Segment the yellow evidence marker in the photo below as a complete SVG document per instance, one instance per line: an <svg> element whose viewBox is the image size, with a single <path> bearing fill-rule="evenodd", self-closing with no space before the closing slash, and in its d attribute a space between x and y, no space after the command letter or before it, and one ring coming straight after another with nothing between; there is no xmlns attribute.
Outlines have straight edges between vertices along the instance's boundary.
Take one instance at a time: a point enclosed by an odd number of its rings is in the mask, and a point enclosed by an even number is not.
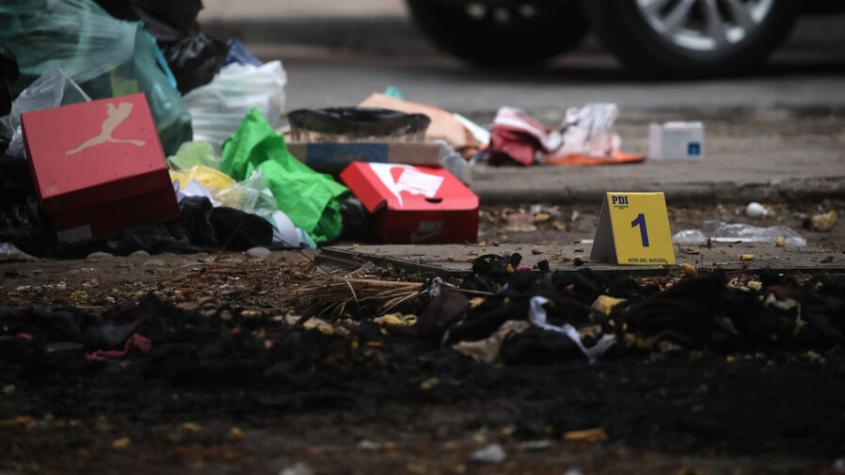
<svg viewBox="0 0 845 475"><path fill-rule="evenodd" d="M663 193L621 192L608 192L602 203L598 227L589 259L599 261L608 261L624 265L642 265L646 266L675 265L676 261L672 242L667 209Z"/></svg>

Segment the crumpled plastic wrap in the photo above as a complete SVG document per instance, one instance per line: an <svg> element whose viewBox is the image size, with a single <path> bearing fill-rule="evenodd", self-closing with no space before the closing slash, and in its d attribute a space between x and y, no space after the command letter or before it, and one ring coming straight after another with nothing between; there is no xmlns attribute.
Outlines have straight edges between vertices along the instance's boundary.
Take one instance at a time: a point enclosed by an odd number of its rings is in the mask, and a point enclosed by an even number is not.
<svg viewBox="0 0 845 475"><path fill-rule="evenodd" d="M673 237L673 243L683 245L705 245L708 241L715 242L730 242L755 243L760 242L777 243L779 239L783 237L783 245L791 247L807 247L807 241L800 234L785 226L762 227L739 223L726 223L718 221L705 221L701 229L690 229L677 232Z"/></svg>
<svg viewBox="0 0 845 475"><path fill-rule="evenodd" d="M4 0L0 5L0 43L13 52L19 64L22 81L32 81L49 69L60 68L93 99L98 99L144 92L155 120L162 145L166 153L174 153L181 143L191 139L191 119L175 86L175 81L154 38L143 29L141 23L133 23L116 20L91 0Z"/></svg>
<svg viewBox="0 0 845 475"><path fill-rule="evenodd" d="M90 101L91 99L81 88L60 69L54 68L46 71L23 91L14 101L9 115L0 118L0 135L9 139L10 141L6 154L14 158L26 158L20 117L22 113Z"/></svg>

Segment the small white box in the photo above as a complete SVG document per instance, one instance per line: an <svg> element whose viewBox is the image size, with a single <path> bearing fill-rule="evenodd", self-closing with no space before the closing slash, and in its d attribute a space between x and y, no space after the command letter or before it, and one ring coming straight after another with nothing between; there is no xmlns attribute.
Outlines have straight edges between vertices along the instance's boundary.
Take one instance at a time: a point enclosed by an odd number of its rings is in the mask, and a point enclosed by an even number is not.
<svg viewBox="0 0 845 475"><path fill-rule="evenodd" d="M656 160L698 160L704 158L704 126L702 122L668 122L663 124L651 124L649 132L649 158Z"/></svg>

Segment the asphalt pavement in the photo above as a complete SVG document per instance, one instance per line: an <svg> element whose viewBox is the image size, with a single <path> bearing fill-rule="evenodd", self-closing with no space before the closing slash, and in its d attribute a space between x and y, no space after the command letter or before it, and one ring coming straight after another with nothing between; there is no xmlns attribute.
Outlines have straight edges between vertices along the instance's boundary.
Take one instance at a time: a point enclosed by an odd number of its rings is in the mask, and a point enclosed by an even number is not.
<svg viewBox="0 0 845 475"><path fill-rule="evenodd" d="M777 52L768 68L749 77L706 81L634 81L591 37L581 48L552 62L546 69L502 72L476 70L437 52L414 28L399 0L366 0L333 7L328 1L250 2L248 7L225 0L206 0L207 9L200 18L206 30L219 36L239 36L263 59L282 59L289 76L287 109L357 104L371 93L391 85L399 87L410 100L429 103L469 116L481 124L489 124L500 105L522 107L551 126L558 124L567 108L593 102L615 102L623 111L618 126L626 150L645 152L648 123L670 120L704 120L706 128L705 159L698 164L648 161L641 165L593 167L472 168L472 185L484 203L521 202L593 202L607 190L665 191L671 202L740 202L751 199L774 201L812 200L845 196L845 56L845 16L804 19L784 47Z"/></svg>

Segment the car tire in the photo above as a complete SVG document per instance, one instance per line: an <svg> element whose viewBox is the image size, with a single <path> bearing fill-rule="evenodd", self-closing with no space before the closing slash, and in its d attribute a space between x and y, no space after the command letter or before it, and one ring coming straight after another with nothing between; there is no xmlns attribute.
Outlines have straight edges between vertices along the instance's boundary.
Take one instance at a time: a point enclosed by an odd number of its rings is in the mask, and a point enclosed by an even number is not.
<svg viewBox="0 0 845 475"><path fill-rule="evenodd" d="M577 45L587 32L587 26L581 11L579 0L525 0L518 2L498 2L501 6L488 6L495 2L485 1L472 2L464 0L406 0L416 25L442 50L466 61L485 67L514 67L535 66ZM502 11L509 13L503 22Z"/></svg>
<svg viewBox="0 0 845 475"><path fill-rule="evenodd" d="M727 76L751 72L763 65L773 49L785 39L800 14L802 2L791 0L774 0L764 17L738 41L709 50L701 50L680 46L667 36L658 32L649 22L637 4L637 0L582 0L582 8L592 27L606 47L629 69L647 76L666 76L692 78ZM723 2L727 0L711 0L715 2ZM708 0L699 0L705 4Z"/></svg>

